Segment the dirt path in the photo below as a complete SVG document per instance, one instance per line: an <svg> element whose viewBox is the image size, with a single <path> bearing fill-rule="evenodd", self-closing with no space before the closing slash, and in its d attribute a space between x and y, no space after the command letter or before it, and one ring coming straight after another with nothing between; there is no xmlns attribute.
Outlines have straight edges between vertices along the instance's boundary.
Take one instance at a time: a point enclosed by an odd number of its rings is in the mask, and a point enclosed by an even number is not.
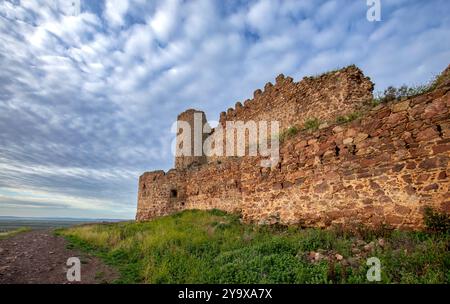
<svg viewBox="0 0 450 304"><path fill-rule="evenodd" d="M54 235L52 230L34 230L36 231L25 232L6 239L0 240L0 284L17 283L50 284L65 284L72 283L67 280L66 275L68 267L66 265L67 259L71 257L78 257L81 262L81 284L106 283L111 282L117 278L117 273L112 269L101 262L98 258L90 256L77 250L69 249L66 248L67 243L62 237Z"/></svg>

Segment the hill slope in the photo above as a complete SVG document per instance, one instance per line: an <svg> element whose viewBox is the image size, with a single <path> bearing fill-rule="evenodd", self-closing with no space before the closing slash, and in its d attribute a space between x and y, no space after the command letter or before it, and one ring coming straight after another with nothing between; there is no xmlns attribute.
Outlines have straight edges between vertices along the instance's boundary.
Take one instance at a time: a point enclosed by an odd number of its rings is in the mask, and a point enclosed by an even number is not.
<svg viewBox="0 0 450 304"><path fill-rule="evenodd" d="M450 279L450 255L448 251L449 241L449 234L429 234L421 232L406 232L382 230L375 232L344 233L339 231L276 227L260 227L241 224L236 216L217 211L200 211L192 210L157 219L151 222L137 223L132 222L108 224L86 225L59 231L75 246L100 256L109 264L118 268L121 274L119 282L174 283L367 283L366 274L369 267L365 264L368 257L374 256L380 258L382 270L381 275L384 283L400 282L405 283L448 283Z"/></svg>

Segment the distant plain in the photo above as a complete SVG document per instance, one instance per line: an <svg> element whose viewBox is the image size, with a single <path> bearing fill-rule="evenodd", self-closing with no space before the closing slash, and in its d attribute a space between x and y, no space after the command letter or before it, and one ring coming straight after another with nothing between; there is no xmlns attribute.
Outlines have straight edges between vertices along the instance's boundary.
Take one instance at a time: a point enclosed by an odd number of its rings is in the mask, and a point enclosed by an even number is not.
<svg viewBox="0 0 450 304"><path fill-rule="evenodd" d="M44 218L22 217L18 217L0 216L0 233L3 232L14 230L21 228L40 229L64 228L86 223L111 222L117 222L121 220L109 219L94 219L72 218Z"/></svg>

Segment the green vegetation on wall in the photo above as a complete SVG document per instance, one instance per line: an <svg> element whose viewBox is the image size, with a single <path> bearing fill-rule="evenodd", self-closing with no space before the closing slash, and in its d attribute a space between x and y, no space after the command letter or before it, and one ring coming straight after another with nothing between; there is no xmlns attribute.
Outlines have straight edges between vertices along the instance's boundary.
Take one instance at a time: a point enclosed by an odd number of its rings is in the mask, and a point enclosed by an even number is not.
<svg viewBox="0 0 450 304"><path fill-rule="evenodd" d="M398 88L391 86L387 88L382 92L377 93L375 98L372 103L375 105L382 103L409 98L415 97L433 91L444 79L446 75L441 75L436 77L428 83L419 85L411 86L404 85Z"/></svg>
<svg viewBox="0 0 450 304"><path fill-rule="evenodd" d="M361 116L361 113L359 112L353 112L346 115L340 116L339 115L336 119L336 123L340 124L347 123L353 121L357 119Z"/></svg>
<svg viewBox="0 0 450 304"><path fill-rule="evenodd" d="M306 120L304 124L304 129L310 131L314 131L318 130L319 126L320 126L320 122L318 118L310 118Z"/></svg>
<svg viewBox="0 0 450 304"><path fill-rule="evenodd" d="M279 138L280 142L284 142L287 139L294 137L300 130L296 126L292 126L282 132L281 134L280 132Z"/></svg>

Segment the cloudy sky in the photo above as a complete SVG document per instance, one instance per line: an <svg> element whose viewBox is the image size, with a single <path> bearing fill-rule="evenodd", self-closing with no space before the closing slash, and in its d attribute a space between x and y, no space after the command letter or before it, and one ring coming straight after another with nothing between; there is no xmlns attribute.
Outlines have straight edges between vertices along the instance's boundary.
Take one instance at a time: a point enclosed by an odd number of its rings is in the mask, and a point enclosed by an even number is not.
<svg viewBox="0 0 450 304"><path fill-rule="evenodd" d="M369 22L366 18L367 0L305 0L291 1L260 0L256 1L170 0L159 1L133 0L82 0L79 15L71 0L38 0L6 1L0 3L0 215L133 218L135 214L138 176L145 171L170 168L174 162L169 147L174 136L169 129L179 112L192 107L205 110L209 120L217 120L219 112L250 97L253 91L282 73L296 79L355 63L376 83L376 91L389 85L414 84L426 82L445 68L450 62L450 0L381 0L381 22Z"/></svg>

